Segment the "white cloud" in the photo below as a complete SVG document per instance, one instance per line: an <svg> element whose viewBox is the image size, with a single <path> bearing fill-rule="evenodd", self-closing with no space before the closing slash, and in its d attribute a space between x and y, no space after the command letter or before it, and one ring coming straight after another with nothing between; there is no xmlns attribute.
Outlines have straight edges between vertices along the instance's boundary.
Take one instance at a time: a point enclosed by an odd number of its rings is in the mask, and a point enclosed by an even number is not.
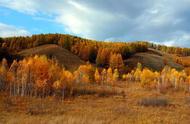
<svg viewBox="0 0 190 124"><path fill-rule="evenodd" d="M26 30L22 28L14 27L16 26L9 25L2 23L0 23L0 37L16 36L23 36L30 35L30 33Z"/></svg>
<svg viewBox="0 0 190 124"><path fill-rule="evenodd" d="M75 1L69 1L68 4L69 7L61 12L57 17L55 21L66 26L67 30L75 34L78 34L88 38L97 38L98 36L102 37L100 36L104 33L101 33L113 28L110 28L110 26L106 25L111 23L116 20L114 19L117 18L113 15L109 13L102 11L96 10L85 5L79 3ZM94 32L97 31L96 33Z"/></svg>
<svg viewBox="0 0 190 124"><path fill-rule="evenodd" d="M35 14L37 13L36 6L37 3L34 2L30 0L1 0L0 3L0 5L5 7L13 9L17 11L25 13L34 15Z"/></svg>
<svg viewBox="0 0 190 124"><path fill-rule="evenodd" d="M91 38L99 40L109 40L128 41L139 40L160 41L159 43L170 45L176 45L183 46L187 44L190 46L188 37L190 33L190 28L189 24L190 18L190 9L189 11L190 4L189 0L148 0L144 0L142 3L137 0L120 0L119 2L114 0L108 0L104 1L100 0L39 0L1 0L0 5L17 11L38 17L34 19L40 19L47 20L44 17L51 16L50 21L48 17L47 19L49 22L61 24L70 33L82 36L87 38ZM180 31L184 33L179 34L175 33ZM39 17L42 15L47 15L45 16Z"/></svg>
<svg viewBox="0 0 190 124"><path fill-rule="evenodd" d="M179 46L186 47L190 46L190 33L182 32L178 32L174 34L173 37L172 37L169 39L163 42L165 45L172 46Z"/></svg>

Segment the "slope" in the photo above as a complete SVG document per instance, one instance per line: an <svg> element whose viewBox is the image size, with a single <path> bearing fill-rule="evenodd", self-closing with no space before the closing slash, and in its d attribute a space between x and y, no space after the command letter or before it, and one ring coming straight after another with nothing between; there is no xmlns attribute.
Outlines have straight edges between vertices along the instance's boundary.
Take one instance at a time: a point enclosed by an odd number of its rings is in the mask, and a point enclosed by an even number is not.
<svg viewBox="0 0 190 124"><path fill-rule="evenodd" d="M176 69L178 70L182 70L184 67L180 64L176 63L172 58L172 55L162 52L158 50L152 49L150 49L149 47L148 52L145 52L137 53L130 57L129 59L125 60L125 63L129 69L134 69L139 61L143 66L143 67L147 67L147 68L159 71L162 70L162 69L165 65L165 63L171 67Z"/></svg>
<svg viewBox="0 0 190 124"><path fill-rule="evenodd" d="M80 65L85 64L85 62L83 61L78 57L67 50L58 46L59 45L50 44L46 44L48 45L44 45L37 47L23 50L17 54L23 57L34 55L45 55L52 58L56 58L59 64L60 64L66 68L67 69L73 71L77 69Z"/></svg>

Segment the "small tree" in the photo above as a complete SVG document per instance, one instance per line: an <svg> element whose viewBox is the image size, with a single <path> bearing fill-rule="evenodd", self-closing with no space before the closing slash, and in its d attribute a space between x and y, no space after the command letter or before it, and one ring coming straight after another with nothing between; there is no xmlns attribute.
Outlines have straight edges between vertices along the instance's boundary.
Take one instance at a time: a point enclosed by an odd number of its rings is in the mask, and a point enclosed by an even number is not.
<svg viewBox="0 0 190 124"><path fill-rule="evenodd" d="M141 72L142 68L142 64L138 62L137 65L137 70L138 68Z"/></svg>
<svg viewBox="0 0 190 124"><path fill-rule="evenodd" d="M59 80L58 80L53 83L54 93L55 96L62 96L64 99L65 93L65 85L63 84L64 83Z"/></svg>
<svg viewBox="0 0 190 124"><path fill-rule="evenodd" d="M139 64L138 62L137 67L134 73L134 77L136 81L140 81L140 77L142 69L142 66L140 62Z"/></svg>
<svg viewBox="0 0 190 124"><path fill-rule="evenodd" d="M111 54L109 62L110 67L113 69L122 69L124 66L124 64L121 54Z"/></svg>
<svg viewBox="0 0 190 124"><path fill-rule="evenodd" d="M97 84L100 84L101 81L101 77L99 72L97 68L94 75L95 81Z"/></svg>
<svg viewBox="0 0 190 124"><path fill-rule="evenodd" d="M18 62L14 60L9 69L9 77L10 81L9 79L9 85L10 95L13 95L11 94L15 95L16 89L16 85L18 82L18 78L17 77L18 73L17 75L17 70L19 67L18 63L16 63ZM12 94L12 89L14 91Z"/></svg>
<svg viewBox="0 0 190 124"><path fill-rule="evenodd" d="M156 77L154 73L155 72L153 72L150 70L146 68L144 69L142 70L144 71L142 71L140 79L141 79L141 84L143 87L150 88L155 88L157 84L155 81Z"/></svg>
<svg viewBox="0 0 190 124"><path fill-rule="evenodd" d="M113 75L113 81L118 81L119 77L119 74L118 69L115 69Z"/></svg>
<svg viewBox="0 0 190 124"><path fill-rule="evenodd" d="M74 72L75 81L78 83L88 83L93 81L94 79L93 80L94 76L94 70L92 66L93 65L88 64L86 65L82 65L77 69L78 70Z"/></svg>
<svg viewBox="0 0 190 124"><path fill-rule="evenodd" d="M7 80L8 76L7 78L8 66L7 61L8 60L4 59L3 58L2 63L0 67L0 91L5 89Z"/></svg>
<svg viewBox="0 0 190 124"><path fill-rule="evenodd" d="M60 79L62 83L63 86L65 86L61 88L65 88L61 90L65 90L65 95L72 95L73 91L73 87L74 83L73 85L74 79L74 77L72 73L68 71L64 70L63 71L61 75L61 79ZM84 81L84 83L87 83L83 80L83 76L81 79L81 83L82 82Z"/></svg>
<svg viewBox="0 0 190 124"><path fill-rule="evenodd" d="M96 61L97 66L99 66L103 67L107 65L109 65L110 54L110 50L105 48L101 48L103 49L99 49L98 52L97 56Z"/></svg>
<svg viewBox="0 0 190 124"><path fill-rule="evenodd" d="M188 86L188 90L190 93L190 74L187 78Z"/></svg>
<svg viewBox="0 0 190 124"><path fill-rule="evenodd" d="M101 73L101 82L102 84L106 84L107 76L107 74L106 69L103 69Z"/></svg>
<svg viewBox="0 0 190 124"><path fill-rule="evenodd" d="M111 84L113 83L113 75L112 68L108 68L107 73L107 82Z"/></svg>

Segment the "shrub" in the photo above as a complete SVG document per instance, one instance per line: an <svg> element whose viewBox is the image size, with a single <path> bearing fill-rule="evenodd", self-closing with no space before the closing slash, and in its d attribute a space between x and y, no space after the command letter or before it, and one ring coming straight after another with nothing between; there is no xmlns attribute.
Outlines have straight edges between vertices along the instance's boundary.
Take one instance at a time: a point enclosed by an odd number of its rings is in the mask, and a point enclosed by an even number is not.
<svg viewBox="0 0 190 124"><path fill-rule="evenodd" d="M142 98L138 103L139 105L144 106L151 106L156 107L161 106L165 106L169 105L169 103L167 99L163 98Z"/></svg>

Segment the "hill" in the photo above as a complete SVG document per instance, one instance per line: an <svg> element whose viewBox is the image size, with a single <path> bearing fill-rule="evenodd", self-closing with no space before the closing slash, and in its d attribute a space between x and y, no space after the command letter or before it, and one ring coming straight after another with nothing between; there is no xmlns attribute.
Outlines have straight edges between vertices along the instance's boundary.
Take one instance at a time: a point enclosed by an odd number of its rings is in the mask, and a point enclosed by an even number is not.
<svg viewBox="0 0 190 124"><path fill-rule="evenodd" d="M163 69L165 65L164 61L166 61L169 66L178 70L182 70L184 68L183 65L176 63L171 56L171 54L169 54L162 52L161 51L149 48L147 52L143 52L137 53L131 56L130 58L125 60L125 64L128 65L126 66L132 69L136 67L137 63L140 62L143 66L153 70L155 70L159 71Z"/></svg>
<svg viewBox="0 0 190 124"><path fill-rule="evenodd" d="M81 65L86 63L77 56L73 54L69 51L57 45L53 44L47 44L45 45L44 45L33 48L23 50L18 53L19 56L24 57L37 54L40 55L45 55L49 57L49 58L53 58L57 59L59 64L63 65L66 69L71 70L75 70ZM175 62L170 56L170 54L165 53L158 50L153 49L149 48L147 52L140 52L135 54L128 58L129 59L124 60L125 64L129 69L130 70L135 68L138 62L142 63L143 66L153 70L157 70L158 71L162 70L165 65L164 64L164 60L165 58L168 63L167 64L173 68L175 68L178 70L182 70L183 68L183 66ZM184 56L183 58L185 58ZM187 56L186 58L188 58Z"/></svg>
<svg viewBox="0 0 190 124"><path fill-rule="evenodd" d="M44 54L48 56L57 58L59 63L63 65L68 69L76 69L79 65L83 64L88 61L93 64L95 64L100 67L109 67L112 54L120 54L116 56L122 56L124 62L128 69L133 69L138 62L142 63L144 67L147 67L154 70L161 70L166 64L170 66L179 70L183 69L185 67L190 67L188 56L190 55L190 48L170 47L164 46L142 41L134 42L104 42L87 39L82 38L70 35L62 34L40 34L38 35L33 35L29 37L15 37L3 38L0 44L1 48L5 48L12 53L17 53L23 57L28 56L32 54ZM49 45L53 43L55 45ZM112 60L117 60L116 58Z"/></svg>
<svg viewBox="0 0 190 124"><path fill-rule="evenodd" d="M83 61L78 57L67 50L57 45L51 44L46 44L48 45L44 45L33 48L23 50L18 53L18 55L24 57L34 55L36 54L41 55L45 55L51 58L55 58L58 62L59 64L63 65L66 69L71 70L75 70L81 65L85 64L85 62Z"/></svg>

